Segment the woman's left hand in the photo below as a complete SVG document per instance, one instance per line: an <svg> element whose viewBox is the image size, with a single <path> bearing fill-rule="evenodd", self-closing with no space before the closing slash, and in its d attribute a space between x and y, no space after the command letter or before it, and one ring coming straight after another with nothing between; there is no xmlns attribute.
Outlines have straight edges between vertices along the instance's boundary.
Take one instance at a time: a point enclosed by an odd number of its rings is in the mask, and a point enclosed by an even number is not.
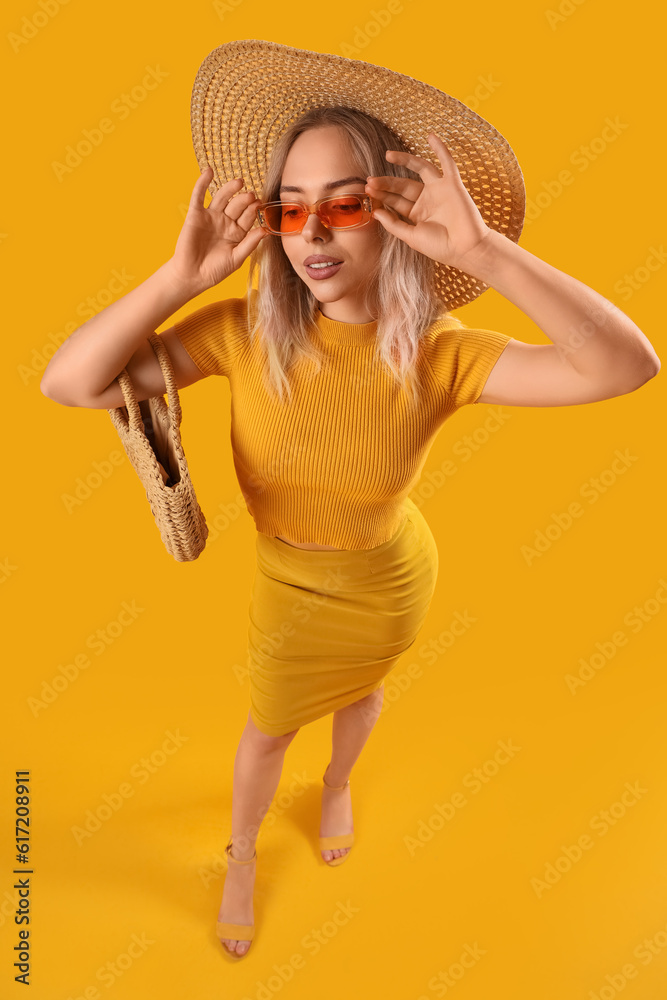
<svg viewBox="0 0 667 1000"><path fill-rule="evenodd" d="M427 140L441 163L442 173L430 162L419 156L396 150L386 150L386 158L419 174L423 181L389 175L371 177L366 186L367 193L398 213L409 221L403 221L384 207L374 209L373 215L388 232L400 238L414 249L441 263L465 269L464 263L481 248L481 244L492 231L485 223L476 205L464 185L454 159L442 140L431 132Z"/></svg>

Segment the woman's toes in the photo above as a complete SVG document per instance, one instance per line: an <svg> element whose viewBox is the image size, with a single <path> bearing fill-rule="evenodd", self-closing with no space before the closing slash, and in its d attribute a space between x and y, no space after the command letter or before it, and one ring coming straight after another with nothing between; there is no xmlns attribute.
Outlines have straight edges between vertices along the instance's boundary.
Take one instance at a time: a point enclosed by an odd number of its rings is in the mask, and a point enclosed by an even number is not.
<svg viewBox="0 0 667 1000"><path fill-rule="evenodd" d="M222 939L225 946L230 953L242 955L247 951L250 943L242 941L237 941L233 939Z"/></svg>
<svg viewBox="0 0 667 1000"><path fill-rule="evenodd" d="M349 848L344 848L342 849L336 849L326 850L321 852L323 859L327 862L344 855L348 853Z"/></svg>

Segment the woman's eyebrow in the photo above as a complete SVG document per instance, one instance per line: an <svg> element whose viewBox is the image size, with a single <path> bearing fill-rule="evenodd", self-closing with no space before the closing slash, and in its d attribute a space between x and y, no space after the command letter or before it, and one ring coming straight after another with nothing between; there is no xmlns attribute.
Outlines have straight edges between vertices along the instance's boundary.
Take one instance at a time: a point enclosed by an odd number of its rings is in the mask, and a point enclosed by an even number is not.
<svg viewBox="0 0 667 1000"><path fill-rule="evenodd" d="M366 185L366 179L354 176L350 176L342 179L329 182L322 186L325 191L329 191L341 186L356 182ZM290 186L282 185L279 189L279 193L286 192L293 192L303 194L303 189L295 186Z"/></svg>

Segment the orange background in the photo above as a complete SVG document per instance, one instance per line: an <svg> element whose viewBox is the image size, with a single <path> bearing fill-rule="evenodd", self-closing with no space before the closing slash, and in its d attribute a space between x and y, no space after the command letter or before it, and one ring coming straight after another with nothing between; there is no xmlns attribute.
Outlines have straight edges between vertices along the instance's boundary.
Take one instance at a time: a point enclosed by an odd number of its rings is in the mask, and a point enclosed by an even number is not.
<svg viewBox="0 0 667 1000"><path fill-rule="evenodd" d="M319 787L330 749L330 717L304 728L287 751L281 785L258 840L257 935L249 955L234 966L214 937L230 822L232 761L249 706L245 662L248 603L254 570L254 522L240 508L229 443L229 386L225 380L205 380L183 392L185 453L212 536L198 561L180 565L167 553L107 412L60 406L39 393L39 377L57 341L118 295L141 283L172 254L198 170L189 133L191 83L204 56L224 40L255 37L368 60L426 81L475 107L506 136L522 165L530 207L520 245L609 297L641 327L664 360L663 44L649 4L535 3L438 6L414 0L371 6L254 3L100 4L37 0L4 7L5 191L0 240L5 277L5 526L2 581L5 621L0 921L2 996L25 995L14 978L14 771L31 770L31 996L39 1000L164 997L170 1000L369 997L541 998L656 1000L667 989L667 908L664 649L667 582L664 523L664 395L662 374L634 393L595 404L549 408L468 406L442 427L414 496L433 529L441 556L438 588L420 638L386 681L386 707L352 775L357 843L345 866L331 870L318 861ZM457 313L463 321L540 345L548 339L523 313L492 289ZM60 178L53 164L105 117L114 124L88 157ZM246 267L178 313L244 291ZM129 109L121 96L140 84L151 66L159 82ZM559 530L558 518L576 501L584 513ZM461 636L449 632L456 615L475 619ZM548 539L540 556L525 557L539 531ZM97 813L97 830L79 833ZM83 500L68 501L83 480ZM449 459L457 472L437 476Z"/></svg>

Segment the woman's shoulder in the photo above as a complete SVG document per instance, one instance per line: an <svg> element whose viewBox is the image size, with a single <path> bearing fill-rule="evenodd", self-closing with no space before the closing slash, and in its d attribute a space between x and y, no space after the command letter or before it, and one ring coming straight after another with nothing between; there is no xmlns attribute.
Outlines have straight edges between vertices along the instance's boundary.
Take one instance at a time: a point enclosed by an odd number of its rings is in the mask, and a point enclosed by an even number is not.
<svg viewBox="0 0 667 1000"><path fill-rule="evenodd" d="M425 330L421 338L426 345L432 345L443 339L457 339L451 334L468 329L466 325L457 317L448 312L441 312L430 324Z"/></svg>
<svg viewBox="0 0 667 1000"><path fill-rule="evenodd" d="M206 374L229 375L244 347L249 341L249 309L255 301L255 289L240 296L212 300L174 323L174 329L182 344L200 368Z"/></svg>
<svg viewBox="0 0 667 1000"><path fill-rule="evenodd" d="M438 384L443 387L457 408L478 399L490 371L507 344L512 338L506 334L490 329L467 325L457 317L444 313L430 325L425 334L423 344L425 357Z"/></svg>
<svg viewBox="0 0 667 1000"><path fill-rule="evenodd" d="M507 335L486 327L482 327L465 323L460 318L449 313L443 312L433 320L423 334L423 339L426 344L435 345L442 347L447 345L470 344L477 340L496 339L510 339Z"/></svg>
<svg viewBox="0 0 667 1000"><path fill-rule="evenodd" d="M251 312L256 306L257 289L252 289L242 295L216 299L200 307L194 315L205 316L222 324L238 325L239 329L243 329L247 327Z"/></svg>

